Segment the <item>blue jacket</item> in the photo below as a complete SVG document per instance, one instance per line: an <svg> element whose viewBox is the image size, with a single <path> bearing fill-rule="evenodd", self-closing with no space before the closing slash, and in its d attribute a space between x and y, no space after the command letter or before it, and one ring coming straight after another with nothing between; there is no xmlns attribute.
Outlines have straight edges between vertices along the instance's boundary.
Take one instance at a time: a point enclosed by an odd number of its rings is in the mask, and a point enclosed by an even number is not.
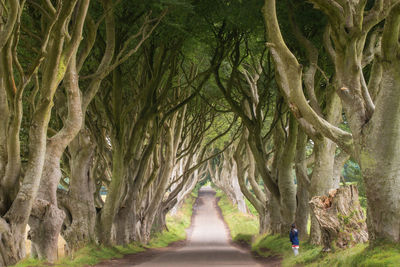
<svg viewBox="0 0 400 267"><path fill-rule="evenodd" d="M298 232L298 230L296 229L294 229L290 231L290 240L293 246L294 245L299 245Z"/></svg>

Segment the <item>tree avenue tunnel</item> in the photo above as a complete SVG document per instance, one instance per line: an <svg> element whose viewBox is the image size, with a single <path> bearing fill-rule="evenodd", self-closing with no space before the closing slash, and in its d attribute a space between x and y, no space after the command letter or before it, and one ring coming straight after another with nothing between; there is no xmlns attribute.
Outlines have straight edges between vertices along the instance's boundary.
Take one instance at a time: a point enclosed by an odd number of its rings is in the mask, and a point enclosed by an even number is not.
<svg viewBox="0 0 400 267"><path fill-rule="evenodd" d="M212 183L238 210L233 239L248 242L260 256L268 253L252 242L282 242L282 250L273 252L283 258L286 265L303 263L302 254L294 260L287 237L295 222L301 242L306 241L320 249L313 260L326 265L330 257L318 253L359 248L358 254L351 260L352 264L366 265L382 246L396 252L400 237L400 92L399 32L400 0L341 1L305 0L298 1L254 0L133 0L56 0L36 1L9 0L0 2L0 267L27 262L33 266L77 261L78 255L87 252L90 263L107 258L104 251L123 253L134 247L139 249L166 233L184 238L184 222L176 232L168 228L169 215L180 214L189 196L203 184ZM185 265L188 258L200 264L257 265L248 254L230 245L222 221L217 218L210 190L201 189L200 202L186 246L147 262L147 266L175 258L174 266ZM248 219L254 227L252 234L243 232ZM399 259L394 256L379 264L387 266Z"/></svg>
<svg viewBox="0 0 400 267"><path fill-rule="evenodd" d="M231 245L229 234L218 212L216 204L215 191L210 187L202 187L199 191L198 198L194 207L194 214L192 220L192 224L189 230L187 239L183 247L176 249L164 251L152 257L141 258L140 260L133 259L129 256L120 260L112 260L106 261L96 266L155 266L279 266L279 261L271 261L270 265L261 264L256 262L248 252Z"/></svg>

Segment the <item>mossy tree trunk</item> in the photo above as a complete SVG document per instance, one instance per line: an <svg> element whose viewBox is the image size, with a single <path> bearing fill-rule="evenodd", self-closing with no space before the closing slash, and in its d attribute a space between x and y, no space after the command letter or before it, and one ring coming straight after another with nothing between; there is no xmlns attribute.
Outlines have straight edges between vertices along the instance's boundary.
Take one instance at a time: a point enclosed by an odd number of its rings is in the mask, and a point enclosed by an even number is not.
<svg viewBox="0 0 400 267"><path fill-rule="evenodd" d="M388 240L394 242L400 242L400 173L398 167L400 163L400 156L398 152L400 148L400 79L398 74L400 70L400 62L396 58L400 50L399 44L400 14L400 4L397 4L392 10L389 16L386 20L382 40L382 58L376 63L381 64L382 70L381 88L375 100L375 110L371 119L363 129L360 163L365 184L368 208L367 212L368 216L367 223L370 236L370 240Z"/></svg>

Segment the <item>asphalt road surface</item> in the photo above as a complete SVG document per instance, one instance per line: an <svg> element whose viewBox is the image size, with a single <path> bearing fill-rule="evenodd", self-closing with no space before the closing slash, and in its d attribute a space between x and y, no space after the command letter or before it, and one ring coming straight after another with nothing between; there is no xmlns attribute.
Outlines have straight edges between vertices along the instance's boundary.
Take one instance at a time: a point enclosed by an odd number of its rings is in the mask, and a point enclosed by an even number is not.
<svg viewBox="0 0 400 267"><path fill-rule="evenodd" d="M199 192L199 198L194 217L192 233L186 246L178 250L168 252L138 266L148 267L159 266L260 266L252 258L250 254L230 245L229 241L229 237L223 221L219 217L218 212L215 206L215 192L212 188L202 187Z"/></svg>
<svg viewBox="0 0 400 267"><path fill-rule="evenodd" d="M188 235L188 240L183 247L173 250L168 250L160 253L156 253L140 260L140 264L135 259L133 254L131 260L129 256L123 259L117 259L104 262L96 266L120 266L162 267L166 266L175 267L225 266L253 266L280 266L279 262L274 261L270 264L260 263L256 262L248 251L240 249L231 245L229 235L224 223L220 216L216 207L215 191L209 187L202 187L199 192L199 198L195 207L192 225Z"/></svg>

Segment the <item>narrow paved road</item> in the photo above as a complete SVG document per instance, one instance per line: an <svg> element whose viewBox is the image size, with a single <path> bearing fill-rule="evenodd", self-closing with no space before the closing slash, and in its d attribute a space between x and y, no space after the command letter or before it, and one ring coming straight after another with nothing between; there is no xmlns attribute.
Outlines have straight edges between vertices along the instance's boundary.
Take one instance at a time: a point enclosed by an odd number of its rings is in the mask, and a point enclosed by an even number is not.
<svg viewBox="0 0 400 267"><path fill-rule="evenodd" d="M191 228L186 245L178 249L154 250L150 250L143 253L128 255L121 259L114 259L105 261L95 266L98 267L129 267L133 266L152 267L162 267L166 266L175 267L189 267L222 266L226 267L231 266L280 266L280 259L269 259L262 262L262 264L257 263L247 251L243 251L231 245L228 231L226 230L225 225L218 212L216 205L215 191L209 187L202 187L199 192L199 197L195 211Z"/></svg>
<svg viewBox="0 0 400 267"><path fill-rule="evenodd" d="M250 254L239 250L229 244L229 238L224 223L220 218L217 210L215 206L215 192L212 188L202 187L199 192L199 198L195 213L192 232L189 238L188 244L183 248L173 251L168 252L137 266L149 267L162 266L253 266L261 266L253 260Z"/></svg>

